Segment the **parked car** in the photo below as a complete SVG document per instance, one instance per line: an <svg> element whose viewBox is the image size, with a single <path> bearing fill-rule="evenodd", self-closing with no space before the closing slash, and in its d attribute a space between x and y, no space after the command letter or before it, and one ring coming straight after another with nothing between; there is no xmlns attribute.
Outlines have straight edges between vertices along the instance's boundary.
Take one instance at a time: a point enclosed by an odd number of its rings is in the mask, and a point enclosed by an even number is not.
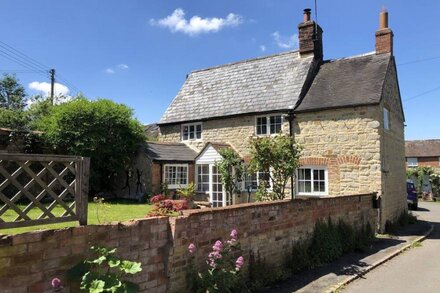
<svg viewBox="0 0 440 293"><path fill-rule="evenodd" d="M411 181L407 181L407 200L408 206L410 209L417 210L418 206L418 197L416 189L414 183Z"/></svg>

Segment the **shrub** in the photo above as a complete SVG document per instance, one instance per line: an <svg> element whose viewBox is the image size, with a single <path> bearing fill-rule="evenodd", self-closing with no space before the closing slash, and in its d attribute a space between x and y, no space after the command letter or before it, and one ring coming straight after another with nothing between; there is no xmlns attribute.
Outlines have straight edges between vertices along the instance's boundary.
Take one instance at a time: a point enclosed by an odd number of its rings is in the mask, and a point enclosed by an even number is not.
<svg viewBox="0 0 440 293"><path fill-rule="evenodd" d="M196 251L196 247L194 244L190 244L188 248L190 256L189 260L190 264L187 275L188 289L192 292L198 292L202 293L209 292L240 292L245 291L242 280L241 270L245 260L244 260L243 256L235 257L240 250L240 245L238 241L238 234L235 229L231 231L229 240L224 243L218 239L212 248L212 252L209 253L206 262L208 266L207 269L200 270L196 267L194 255Z"/></svg>
<svg viewBox="0 0 440 293"><path fill-rule="evenodd" d="M111 185L116 174L124 170L130 163L139 143L144 140L143 127L133 116L133 111L125 105L116 103L110 100L102 99L91 101L82 96L72 101L52 107L50 113L35 121L35 127L44 132L43 137L46 143L57 153L83 156L91 158L90 171L90 187L93 192L109 191L113 189Z"/></svg>
<svg viewBox="0 0 440 293"><path fill-rule="evenodd" d="M330 262L341 256L343 252L342 246L340 240L341 239L338 233L338 229L333 224L333 223L330 217L327 222L319 221L316 222L310 246L309 256L310 254L313 258L312 262L314 265L319 266Z"/></svg>
<svg viewBox="0 0 440 293"><path fill-rule="evenodd" d="M122 259L115 256L116 248L112 249L109 249L105 247L97 247L93 246L90 248L96 256L95 258L87 259L70 269L67 274L69 279L81 281L79 289L94 293L105 292L139 292L139 286L131 282L124 280L125 277L136 274L142 271L141 263Z"/></svg>
<svg viewBox="0 0 440 293"><path fill-rule="evenodd" d="M251 251L249 259L249 278L247 286L249 291L254 292L265 291L263 290L267 288L276 283L285 279L289 276L288 270L284 270L276 266L267 264L264 259L261 258L259 253L255 256Z"/></svg>
<svg viewBox="0 0 440 293"><path fill-rule="evenodd" d="M311 256L310 258L309 252L309 248L310 246L309 241L298 241L298 242L292 245L291 255L288 258L286 265L287 267L291 272L293 274L300 272L311 267L312 263Z"/></svg>
<svg viewBox="0 0 440 293"><path fill-rule="evenodd" d="M174 214L175 212L179 213L183 210L185 210L189 208L188 202L186 199L182 200L175 200L167 199L166 195L160 194L159 194L154 196L150 199L150 202L154 204L154 209L149 212L147 216L147 217L160 216L170 216Z"/></svg>
<svg viewBox="0 0 440 293"><path fill-rule="evenodd" d="M399 229L404 227L408 225L409 224L413 224L417 222L417 217L412 214L413 213L406 211L408 210L403 210L397 220L393 222L389 220L386 221L385 226L385 232L388 233L392 234L396 233Z"/></svg>

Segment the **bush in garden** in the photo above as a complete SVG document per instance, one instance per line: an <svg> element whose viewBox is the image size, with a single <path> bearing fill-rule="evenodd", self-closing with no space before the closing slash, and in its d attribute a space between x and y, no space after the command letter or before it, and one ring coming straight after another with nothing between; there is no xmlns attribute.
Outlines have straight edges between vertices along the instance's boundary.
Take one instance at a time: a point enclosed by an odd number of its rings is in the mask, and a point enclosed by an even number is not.
<svg viewBox="0 0 440 293"><path fill-rule="evenodd" d="M230 238L228 241L224 242L217 240L212 248L212 250L208 255L206 260L207 268L197 268L195 261L196 246L192 243L187 247L190 255L190 264L187 276L189 292L238 292L245 291L244 283L242 281L242 276L241 271L244 264L244 260L243 256L236 257L240 250L240 246L238 240L238 234L235 229L231 231Z"/></svg>
<svg viewBox="0 0 440 293"><path fill-rule="evenodd" d="M181 213L182 210L185 210L189 208L188 202L186 199L182 200L174 200L168 199L165 195L161 194L160 194L153 196L150 200L150 202L154 204L154 209L149 212L147 216L147 217L160 216L168 216L172 215L177 212L177 213Z"/></svg>

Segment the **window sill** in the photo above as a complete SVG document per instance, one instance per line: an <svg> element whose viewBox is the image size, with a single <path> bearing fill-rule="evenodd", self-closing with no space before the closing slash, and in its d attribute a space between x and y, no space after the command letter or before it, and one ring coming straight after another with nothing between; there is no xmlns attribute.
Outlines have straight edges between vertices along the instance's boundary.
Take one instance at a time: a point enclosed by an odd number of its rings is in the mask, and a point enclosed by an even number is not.
<svg viewBox="0 0 440 293"><path fill-rule="evenodd" d="M188 184L183 184L175 185L169 184L168 187L168 189L177 189L184 188L188 186Z"/></svg>

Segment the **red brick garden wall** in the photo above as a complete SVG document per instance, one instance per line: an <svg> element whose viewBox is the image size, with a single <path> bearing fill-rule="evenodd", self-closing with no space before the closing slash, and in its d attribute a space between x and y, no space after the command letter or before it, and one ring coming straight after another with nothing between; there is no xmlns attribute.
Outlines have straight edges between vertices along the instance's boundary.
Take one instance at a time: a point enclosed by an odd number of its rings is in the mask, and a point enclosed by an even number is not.
<svg viewBox="0 0 440 293"><path fill-rule="evenodd" d="M244 204L222 208L185 211L183 216L172 218L165 217L145 219L119 224L78 227L55 231L34 232L0 238L0 292L43 292L50 289L50 282L53 277L60 277L65 285L66 292L70 292L64 277L66 271L87 255L89 246L98 244L118 248L118 254L125 258L142 262L143 271L135 277L134 281L139 284L143 292L184 292L187 261L187 248L190 243L196 244L198 258L202 263L215 241L219 239L226 239L232 229L237 229L245 262L248 263L250 251L261 256L268 264L281 265L293 243L309 236L313 230L315 222L319 219L325 219L330 216L335 220L342 217L345 222L357 226L369 222L374 226L376 222L376 212L372 206L372 195L361 195L315 199Z"/></svg>
<svg viewBox="0 0 440 293"><path fill-rule="evenodd" d="M102 245L108 247L117 247L117 254L125 258L142 262L142 271L132 280L139 284L143 292L165 292L167 283L165 263L168 254L169 236L169 225L167 217L161 217L110 225L73 227L61 230L26 233L13 236L0 236L0 292L5 293L38 292L52 292L50 286L52 278L57 277L61 279L64 286L64 292L78 292L78 289L70 290L65 278L66 271L83 259L88 254L90 245Z"/></svg>

